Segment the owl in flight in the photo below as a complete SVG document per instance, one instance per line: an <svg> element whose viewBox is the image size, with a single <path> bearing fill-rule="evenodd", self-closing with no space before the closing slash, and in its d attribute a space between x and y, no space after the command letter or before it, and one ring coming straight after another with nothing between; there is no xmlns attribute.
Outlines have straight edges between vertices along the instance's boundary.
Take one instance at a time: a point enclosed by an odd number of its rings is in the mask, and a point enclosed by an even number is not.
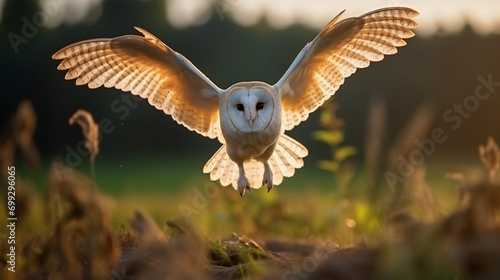
<svg viewBox="0 0 500 280"><path fill-rule="evenodd" d="M411 19L419 14L413 9L401 7L392 7L375 10L360 16L339 20L343 12L337 15L315 38L302 49L281 79L273 85L258 81L239 82L226 89L219 88L186 58L173 50L152 34L141 28L135 27L143 36L127 35L114 38L85 40L65 47L55 53L51 58L63 61L58 65L58 70L67 70L66 79L76 79L77 86L87 84L89 88L112 87L147 99L151 105L171 116L175 121L191 130L210 138L217 138L223 145L208 161L203 169L203 173L210 173L210 180L219 180L224 187L230 184L242 195L248 190L266 185L268 191L275 185L279 185L285 177L293 176L296 168L303 167L303 158L309 153L305 147L284 133L307 119L310 113L314 111L336 92L345 79L355 72L357 68L365 68L373 61L381 61L385 55L396 54L397 48L406 45L404 39L415 36L411 29L419 25Z"/></svg>

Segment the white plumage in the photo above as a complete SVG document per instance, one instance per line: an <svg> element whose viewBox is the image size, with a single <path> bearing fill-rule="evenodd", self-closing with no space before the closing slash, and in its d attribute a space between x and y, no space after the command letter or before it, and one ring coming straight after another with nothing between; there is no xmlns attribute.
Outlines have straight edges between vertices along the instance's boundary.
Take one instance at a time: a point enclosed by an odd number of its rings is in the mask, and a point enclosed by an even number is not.
<svg viewBox="0 0 500 280"><path fill-rule="evenodd" d="M339 20L341 13L334 18L314 39L303 48L284 75L276 84L270 85L263 82L240 82L224 90L219 88L182 55L174 51L153 35L141 28L135 28L145 36L128 35L106 39L95 39L79 42L63 48L52 55L53 59L62 60L57 69L67 70L65 79L76 79L77 86L87 84L91 89L103 86L116 88L147 99L151 105L171 116L176 122L208 138L218 138L223 145L204 166L203 172L210 173L210 180L219 180L224 187L230 184L243 195L245 191L267 185L268 192L274 185L279 185L285 177L293 177L295 169L303 167L303 159L308 153L304 146L283 133L303 121L337 91L347 77L353 74L357 68L369 67L370 61L381 61L385 55L396 54L397 48L406 45L405 39L414 36L412 29L419 25L411 19L419 14L411 8L392 7L373 11L360 16Z"/></svg>

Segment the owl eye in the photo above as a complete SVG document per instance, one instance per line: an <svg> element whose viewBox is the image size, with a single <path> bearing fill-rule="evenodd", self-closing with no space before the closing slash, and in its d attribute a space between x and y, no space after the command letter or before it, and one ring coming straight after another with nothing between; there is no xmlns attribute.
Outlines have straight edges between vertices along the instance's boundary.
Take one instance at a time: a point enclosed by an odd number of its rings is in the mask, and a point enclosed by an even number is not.
<svg viewBox="0 0 500 280"><path fill-rule="evenodd" d="M237 104L236 107L238 111L244 111L244 105L242 104Z"/></svg>
<svg viewBox="0 0 500 280"><path fill-rule="evenodd" d="M262 110L264 107L264 103L262 102L258 102L256 105L256 110Z"/></svg>

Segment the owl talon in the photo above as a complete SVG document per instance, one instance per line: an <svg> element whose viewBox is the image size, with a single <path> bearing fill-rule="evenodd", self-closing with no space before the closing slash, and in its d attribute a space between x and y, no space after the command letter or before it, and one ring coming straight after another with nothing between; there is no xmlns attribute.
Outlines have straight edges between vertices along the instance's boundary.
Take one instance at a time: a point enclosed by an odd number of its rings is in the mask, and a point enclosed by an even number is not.
<svg viewBox="0 0 500 280"><path fill-rule="evenodd" d="M270 181L266 179L264 179L262 183L262 185L267 185L267 193L269 193L269 192L273 187L272 180Z"/></svg>
<svg viewBox="0 0 500 280"><path fill-rule="evenodd" d="M273 174L270 167L266 162L264 165L265 169L263 179L262 185L267 185L267 191L269 194L269 192L273 187Z"/></svg>
<svg viewBox="0 0 500 280"><path fill-rule="evenodd" d="M237 189L240 194L240 195L242 198L245 192L245 189L248 189L250 193L251 192L249 183L246 177L244 176L240 176L237 182Z"/></svg>

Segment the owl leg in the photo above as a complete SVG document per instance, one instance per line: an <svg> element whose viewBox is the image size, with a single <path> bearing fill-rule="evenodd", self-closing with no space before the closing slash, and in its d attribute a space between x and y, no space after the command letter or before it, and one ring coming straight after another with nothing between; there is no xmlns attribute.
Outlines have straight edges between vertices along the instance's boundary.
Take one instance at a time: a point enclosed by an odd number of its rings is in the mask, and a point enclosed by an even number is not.
<svg viewBox="0 0 500 280"><path fill-rule="evenodd" d="M251 192L250 185L248 180L245 175L244 168L243 164L238 164L239 173L239 177L237 181L237 189L241 197L245 193L245 189L246 189L250 192Z"/></svg>
<svg viewBox="0 0 500 280"><path fill-rule="evenodd" d="M263 163L265 168L264 172L262 185L266 185L267 183L267 190L268 192L272 189L273 185L273 175L272 171L268 162L267 161Z"/></svg>

